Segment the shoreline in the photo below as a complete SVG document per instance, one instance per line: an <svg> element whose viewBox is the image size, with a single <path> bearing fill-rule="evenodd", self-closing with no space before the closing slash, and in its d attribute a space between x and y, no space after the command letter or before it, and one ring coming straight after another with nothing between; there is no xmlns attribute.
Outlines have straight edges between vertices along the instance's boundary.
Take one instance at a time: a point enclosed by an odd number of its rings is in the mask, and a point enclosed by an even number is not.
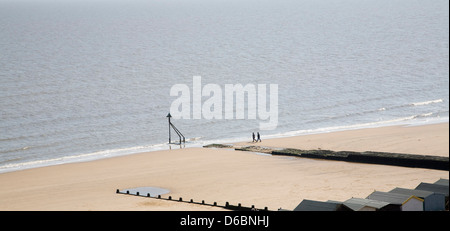
<svg viewBox="0 0 450 231"><path fill-rule="evenodd" d="M166 143L161 143L159 144L153 144L134 147L120 148L109 150L102 150L89 153L73 154L73 155L41 160L27 161L29 162L8 164L0 167L0 174L4 173L36 168L58 165L64 164L85 162L130 155L139 153L169 150L174 146L176 150L179 145L170 145ZM303 130L293 131L276 134L267 135L263 135L263 139L268 140L273 140L286 139L299 137L310 136L333 133L340 132L356 131L360 130L396 127L413 127L430 126L442 124L448 124L448 118L444 122L440 120L434 121L419 121L415 123L407 123L395 124L371 127L364 124L359 124L348 126L342 126ZM239 138L227 138L219 140L203 140L198 143L188 143L185 148L200 147L213 143L228 144L235 144L242 145L251 143L257 145L258 143L247 142L250 138L241 137ZM409 153L412 154L427 154L422 152L423 153ZM440 152L438 156L443 156ZM343 150L333 150L336 151L345 151ZM297 146L292 148L298 148Z"/></svg>
<svg viewBox="0 0 450 231"><path fill-rule="evenodd" d="M441 178L448 178L448 171L335 161L256 154L248 152L220 149L198 148L185 148L141 153L113 157L83 162L70 163L10 172L0 173L0 210L40 211L45 210L60 210L83 211L89 210L104 211L133 210L204 210L208 211L224 209L207 206L116 194L116 190L140 187L157 187L170 190L169 196L188 200L235 204L242 203L243 207L254 205L258 208L282 209L293 209L304 199L318 200L322 201L333 200L341 201L354 197L364 198L375 190L380 191L388 191L396 187L411 188L422 182L432 183ZM353 130L275 139L264 139L260 145L284 147L313 146L322 145L336 151L350 147L354 149L388 149L403 153L406 144L408 149L422 152L432 146L439 155L448 157L448 122L435 125L424 125L411 127L397 126ZM387 146L382 143L384 138L392 141Z"/></svg>

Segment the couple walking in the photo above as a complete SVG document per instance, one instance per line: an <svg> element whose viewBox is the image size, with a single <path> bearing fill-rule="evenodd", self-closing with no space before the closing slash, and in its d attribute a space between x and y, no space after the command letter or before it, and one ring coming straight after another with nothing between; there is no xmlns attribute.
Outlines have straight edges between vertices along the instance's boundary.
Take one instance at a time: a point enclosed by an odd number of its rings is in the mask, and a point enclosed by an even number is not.
<svg viewBox="0 0 450 231"><path fill-rule="evenodd" d="M253 142L257 142L260 141L261 143L260 135L258 131L257 134L257 139L255 139L255 134L254 131L252 135L253 139Z"/></svg>

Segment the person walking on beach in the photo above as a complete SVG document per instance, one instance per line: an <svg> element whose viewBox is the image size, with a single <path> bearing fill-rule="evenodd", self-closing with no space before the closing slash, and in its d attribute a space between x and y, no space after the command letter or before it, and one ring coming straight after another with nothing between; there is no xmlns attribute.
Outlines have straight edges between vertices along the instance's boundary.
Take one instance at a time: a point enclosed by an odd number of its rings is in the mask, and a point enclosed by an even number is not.
<svg viewBox="0 0 450 231"><path fill-rule="evenodd" d="M257 138L256 142L258 142L258 139L261 143L260 135L258 131L257 133Z"/></svg>
<svg viewBox="0 0 450 231"><path fill-rule="evenodd" d="M251 142L256 142L255 135L253 131L252 135L253 141Z"/></svg>

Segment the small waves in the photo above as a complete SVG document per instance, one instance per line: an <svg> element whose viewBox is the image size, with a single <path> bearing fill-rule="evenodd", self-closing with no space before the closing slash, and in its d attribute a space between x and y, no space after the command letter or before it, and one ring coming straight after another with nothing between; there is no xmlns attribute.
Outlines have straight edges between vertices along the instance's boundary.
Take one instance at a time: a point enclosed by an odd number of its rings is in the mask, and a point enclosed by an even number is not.
<svg viewBox="0 0 450 231"><path fill-rule="evenodd" d="M436 104L444 102L444 100L442 99L437 99L435 100L424 101L420 102L408 103L397 105L387 106L379 108L376 110L372 110L364 112L364 114L366 113L379 112L387 112L397 110L401 110L399 114L405 114L410 111L413 110L418 110L416 109L411 109L416 107L420 107L422 109L420 109L423 113L416 116L420 116L427 113L427 117L429 113L435 114L439 114L439 111L434 108L428 107L423 107L432 104ZM427 112L425 111L430 111L430 110L434 112Z"/></svg>
<svg viewBox="0 0 450 231"><path fill-rule="evenodd" d="M415 115L379 121L363 123L346 125L335 126L325 127L313 129L308 129L292 131L265 136L265 138L278 138L294 136L315 134L332 132L350 130L367 128L371 128L388 126L403 125L426 124L445 122L449 122L449 117L435 117L434 113L426 113Z"/></svg>
<svg viewBox="0 0 450 231"><path fill-rule="evenodd" d="M439 103L443 102L443 99L436 99L438 100L433 100L421 102L412 103L411 105L414 106L421 106L435 103Z"/></svg>
<svg viewBox="0 0 450 231"><path fill-rule="evenodd" d="M334 121L342 119L346 119L346 120L350 119L354 117L366 117L371 115L378 116L382 116L381 112L385 114L395 110L409 110L406 108L421 106L438 103L444 102L444 99L433 100L413 103L406 103L397 105L387 106L382 107L375 109L364 110L362 111L348 112L344 114L339 114L310 120L309 123L318 123L326 121ZM430 116L434 114L440 114L437 112L423 112L425 113L415 115L411 118L416 118ZM427 111L427 108L423 109ZM405 114L404 112L399 114ZM410 118L409 116L405 118Z"/></svg>
<svg viewBox="0 0 450 231"><path fill-rule="evenodd" d="M411 107L423 106L431 104L441 103L445 101L442 99L435 99L437 100L432 100L420 102L410 103L403 104L390 106L391 107L383 107L378 109L378 111L385 111L395 109Z"/></svg>
<svg viewBox="0 0 450 231"><path fill-rule="evenodd" d="M408 107L424 106L426 105L440 103L444 102L444 100L442 99L435 99L437 100L432 100L420 102L411 103L398 105L399 106L394 106L385 108L385 110L401 108Z"/></svg>

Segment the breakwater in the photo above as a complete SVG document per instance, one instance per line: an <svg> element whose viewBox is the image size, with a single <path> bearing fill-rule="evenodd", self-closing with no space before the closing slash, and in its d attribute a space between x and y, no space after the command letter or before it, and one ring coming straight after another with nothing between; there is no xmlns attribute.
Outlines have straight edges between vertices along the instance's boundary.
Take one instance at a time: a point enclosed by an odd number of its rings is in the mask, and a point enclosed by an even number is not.
<svg viewBox="0 0 450 231"><path fill-rule="evenodd" d="M216 202L210 203L204 201L206 200L199 201L195 201L192 199L188 200L184 200L182 197L176 198L172 198L172 196L164 197L158 194L154 194L148 193L144 190L144 192L135 190L122 190L116 189L116 194L120 194L137 196L156 199L170 201L186 203L192 204L203 205L207 206L218 207L229 210L236 211L271 211L267 208L269 207L260 208L256 208L254 204L250 206L252 207L244 206L240 203L236 204L232 204L227 201L225 204L220 204Z"/></svg>
<svg viewBox="0 0 450 231"><path fill-rule="evenodd" d="M444 170L449 171L449 158L445 157L429 155L405 154L401 153L381 152L367 151L363 152L347 151L337 151L317 149L318 150L305 150L289 148L278 148L258 146L238 146L223 144L211 144L203 146L205 148L227 148L242 151L257 152L275 155L289 156L305 158L309 158L329 160L362 163L388 165L405 167L428 168L426 169Z"/></svg>

